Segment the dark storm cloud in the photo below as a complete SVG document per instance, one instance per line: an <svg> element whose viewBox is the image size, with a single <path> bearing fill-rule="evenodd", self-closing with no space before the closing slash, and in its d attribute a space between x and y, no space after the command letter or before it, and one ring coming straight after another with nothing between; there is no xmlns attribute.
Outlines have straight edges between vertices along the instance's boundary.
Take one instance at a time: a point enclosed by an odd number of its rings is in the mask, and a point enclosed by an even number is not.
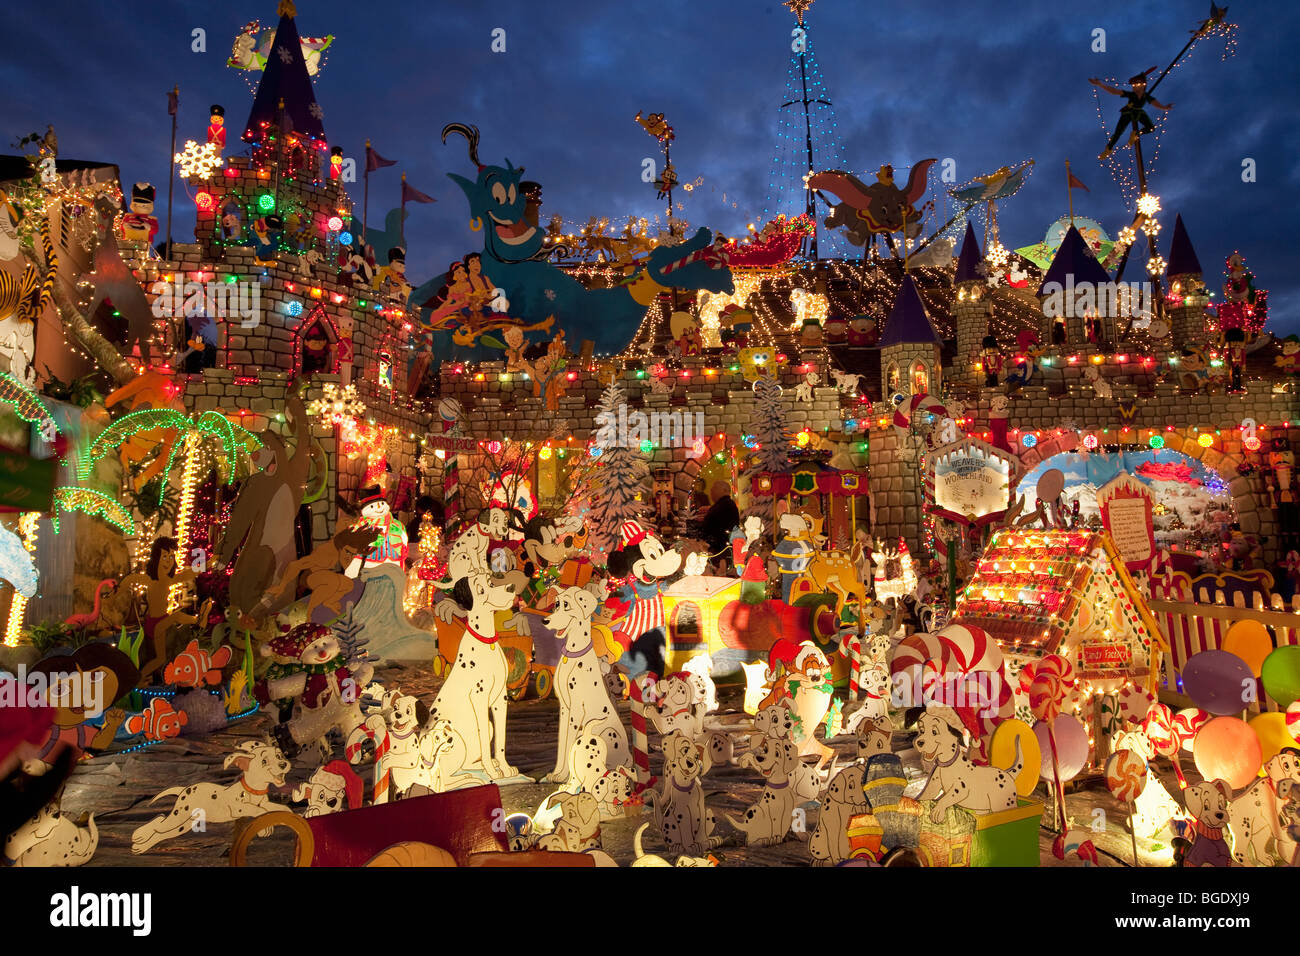
<svg viewBox="0 0 1300 956"><path fill-rule="evenodd" d="M401 165L372 176L371 220L396 205L400 171L439 203L408 208L409 273L420 281L479 244L469 231L463 198L445 174L472 172L461 140L442 147L437 132L450 120L479 124L484 162L511 159L545 187L543 213L579 222L603 214L620 228L627 215L663 215L652 187L640 181L641 158L656 155L653 141L631 120L637 110L664 111L678 132L672 155L684 182L703 177L704 185L685 199L687 218L734 236L763 209L789 60L791 14L778 3L713 0L547 4L532 2L370 4L301 0L297 20L303 34L337 36L316 87L328 135L356 156L366 138ZM1209 3L1094 2L1086 5L818 0L809 15L814 47L836 109L848 166L859 173L932 156L955 159L960 180L1033 156L1038 163L1026 188L999 211L1003 239L1009 246L1034 243L1065 207L1064 159L1092 191L1076 195L1076 213L1094 216L1114 232L1128 220L1118 190L1095 158L1104 143L1088 76L1123 78L1172 58ZM52 2L11 6L0 79L8 93L0 106L0 131L8 141L54 123L64 156L117 162L125 183L149 179L165 194L169 129L165 93L181 85L180 139L202 139L210 102L224 103L234 143L252 99L243 75L224 67L233 37L248 19L275 22L273 0L170 4L132 0L107 4ZM1294 235L1300 171L1293 39L1300 27L1298 4L1231 4L1229 19L1240 24L1238 54L1221 63L1222 41L1205 41L1159 90L1159 99L1176 104L1151 184L1164 203L1163 251L1176 213L1182 212L1213 290L1219 287L1224 256L1239 248L1270 295L1272 323L1281 333L1300 330L1300 280ZM193 207L178 189L176 235L190 237ZM507 53L491 53L491 30L507 30ZM1089 51L1094 28L1107 30L1105 55ZM194 28L207 32L207 53L189 52ZM1257 161L1257 183L1240 181L1245 156ZM1102 105L1112 122L1119 100L1107 95Z"/></svg>

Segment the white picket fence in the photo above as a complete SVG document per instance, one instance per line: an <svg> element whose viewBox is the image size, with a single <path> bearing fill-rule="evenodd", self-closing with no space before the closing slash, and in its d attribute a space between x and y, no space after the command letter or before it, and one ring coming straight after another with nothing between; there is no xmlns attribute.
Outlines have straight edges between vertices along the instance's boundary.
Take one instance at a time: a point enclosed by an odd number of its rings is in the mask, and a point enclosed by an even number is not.
<svg viewBox="0 0 1300 956"><path fill-rule="evenodd" d="M1248 606L1246 596L1236 591L1229 600L1221 589L1213 592L1202 586L1197 593L1198 603L1189 603L1152 599L1148 603L1172 651L1162 661L1162 685L1166 694L1184 699L1177 675L1191 656L1202 651L1222 649L1222 640L1234 623L1244 620L1254 620L1263 624L1269 632L1275 647L1300 644L1300 595L1293 597L1289 607L1278 594L1272 594L1267 605L1262 594L1253 594L1253 606ZM1276 711L1276 704L1266 699L1261 686L1258 693L1261 704L1250 709Z"/></svg>

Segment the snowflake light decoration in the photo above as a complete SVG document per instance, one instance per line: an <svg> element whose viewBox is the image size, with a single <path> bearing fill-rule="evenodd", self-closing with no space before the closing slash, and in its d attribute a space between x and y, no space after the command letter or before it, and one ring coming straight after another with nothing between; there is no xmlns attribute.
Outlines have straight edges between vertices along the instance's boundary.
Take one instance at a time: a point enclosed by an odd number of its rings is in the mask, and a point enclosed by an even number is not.
<svg viewBox="0 0 1300 956"><path fill-rule="evenodd" d="M309 402L306 409L308 414L319 419L325 424L332 426L340 425L347 421L353 421L366 413L367 407L353 385L340 386L333 383L325 383L322 396Z"/></svg>
<svg viewBox="0 0 1300 956"><path fill-rule="evenodd" d="M180 174L183 178L209 180L214 171L222 166L223 162L218 146L212 142L201 145L192 140L186 142L183 152L174 155L174 161L178 164Z"/></svg>
<svg viewBox="0 0 1300 956"><path fill-rule="evenodd" d="M1144 216L1151 217L1162 208L1158 197L1150 194L1144 193L1139 198L1137 202L1138 211Z"/></svg>

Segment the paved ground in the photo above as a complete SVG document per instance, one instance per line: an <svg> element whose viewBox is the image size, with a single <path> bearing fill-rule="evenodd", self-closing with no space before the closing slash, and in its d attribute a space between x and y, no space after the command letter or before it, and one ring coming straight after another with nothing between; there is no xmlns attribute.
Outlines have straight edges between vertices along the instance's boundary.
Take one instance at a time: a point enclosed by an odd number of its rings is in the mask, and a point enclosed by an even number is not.
<svg viewBox="0 0 1300 956"><path fill-rule="evenodd" d="M195 833L167 842L140 856L131 854L130 835L135 828L170 805L168 799L149 807L149 798L166 788L205 780L227 782L236 776L220 767L223 759L239 741L268 732L270 719L259 713L206 738L180 738L127 754L105 755L79 765L69 781L62 806L66 812L94 811L100 830L99 850L89 866L167 866L226 865L233 825L216 823L205 833ZM508 757L524 773L538 778L554 767L558 703L531 699L510 704L507 744ZM1067 793L1066 808L1078 827L1088 829L1098 807L1105 811L1103 829L1088 834L1098 849L1102 866L1131 865L1132 853L1123 810L1100 785ZM705 779L708 804L718 814L743 811L761 792L761 778L751 771L731 766L714 768ZM808 865L807 842L792 837L776 847L749 848L738 843L725 819L718 829L731 837L715 852L724 865ZM709 727L732 731L742 752L751 724L740 708L741 688L719 686L720 712L709 717ZM431 701L438 682L427 668L397 666L380 671L383 682ZM634 859L632 836L645 817L602 823L603 847L622 865ZM248 857L252 863L287 864L293 839L284 829L272 837L254 841ZM507 811L534 811L554 787L532 783L503 789L503 805ZM1076 858L1062 864L1052 854L1051 805L1049 800L1040 832L1040 856L1042 866L1080 865ZM1145 865L1168 866L1172 858L1167 843L1138 843ZM914 791L922 785L921 768L916 752L909 747L899 750ZM829 742L845 762L852 758L857 743L845 736ZM289 784L303 781L315 766L309 757L298 757ZM656 836L647 831L645 850L653 853L661 848ZM808 831L815 827L817 810L809 804ZM652 754L652 771L659 771L659 755ZM1040 786L1036 797L1047 800L1044 787ZM896 739L896 747L904 748L907 742Z"/></svg>

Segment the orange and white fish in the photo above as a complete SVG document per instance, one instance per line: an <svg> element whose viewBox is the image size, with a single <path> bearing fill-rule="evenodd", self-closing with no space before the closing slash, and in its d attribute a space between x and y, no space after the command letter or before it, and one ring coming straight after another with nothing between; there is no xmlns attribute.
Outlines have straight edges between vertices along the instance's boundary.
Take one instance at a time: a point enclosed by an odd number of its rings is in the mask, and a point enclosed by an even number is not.
<svg viewBox="0 0 1300 956"><path fill-rule="evenodd" d="M221 669L231 660L232 650L229 646L224 645L211 654L200 648L197 640L192 640L181 654L164 668L164 680L179 687L198 687L204 684L215 685L221 683Z"/></svg>
<svg viewBox="0 0 1300 956"><path fill-rule="evenodd" d="M124 725L130 734L143 734L147 740L159 741L179 736L182 726L188 723L188 716L183 712L177 711L169 701L156 696L142 713L129 717Z"/></svg>

